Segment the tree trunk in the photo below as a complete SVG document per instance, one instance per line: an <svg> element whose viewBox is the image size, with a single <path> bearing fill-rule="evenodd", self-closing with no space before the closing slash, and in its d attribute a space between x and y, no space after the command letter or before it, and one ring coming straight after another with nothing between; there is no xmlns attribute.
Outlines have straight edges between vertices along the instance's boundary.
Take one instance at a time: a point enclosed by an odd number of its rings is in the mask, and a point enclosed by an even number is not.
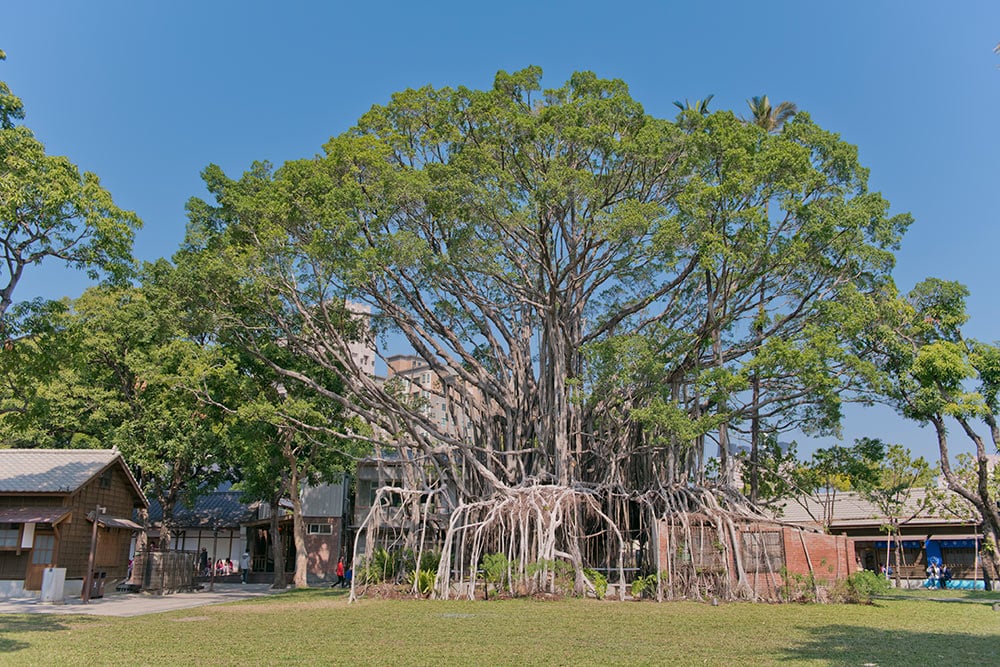
<svg viewBox="0 0 1000 667"><path fill-rule="evenodd" d="M148 509L143 508L139 508L138 513L139 522L142 526L142 530L136 535L135 549L135 553L139 553L148 550L148 535L150 528Z"/></svg>
<svg viewBox="0 0 1000 667"><path fill-rule="evenodd" d="M976 487L974 491L964 486L952 469L950 461L948 440L943 415L937 414L930 420L935 429L938 442L941 469L950 490L967 500L975 509L982 521L983 533L990 550L981 552L985 590L992 590L1000 572L1000 557L997 553L998 544L997 540L1000 535L1000 514L997 500L990 491L988 483L989 469L985 443L973 430L966 419L956 418L965 433L976 446ZM994 445L999 446L1000 432L996 427L995 417L989 413L984 417L990 427Z"/></svg>
<svg viewBox="0 0 1000 667"><path fill-rule="evenodd" d="M161 521L159 538L157 547L161 551L169 551L172 545L174 519L174 510L176 502L172 496L161 499L162 516Z"/></svg>
<svg viewBox="0 0 1000 667"><path fill-rule="evenodd" d="M289 496L292 504L293 522L293 538L296 550L295 559L295 568L293 582L294 588L308 588L308 557L305 539L305 527L302 513L301 492L301 483L299 479L297 467L293 466L290 481Z"/></svg>
<svg viewBox="0 0 1000 667"><path fill-rule="evenodd" d="M985 547L980 553L980 557L982 564L984 583L985 590L991 591L996 589L996 584L1000 576L1000 557L997 552L998 538L1000 535L1000 531L988 527L984 527Z"/></svg>
<svg viewBox="0 0 1000 667"><path fill-rule="evenodd" d="M895 539L895 549L894 553L895 559L895 578L896 588L899 589L901 581L900 569L901 565L901 554L902 550L900 534L897 531Z"/></svg>

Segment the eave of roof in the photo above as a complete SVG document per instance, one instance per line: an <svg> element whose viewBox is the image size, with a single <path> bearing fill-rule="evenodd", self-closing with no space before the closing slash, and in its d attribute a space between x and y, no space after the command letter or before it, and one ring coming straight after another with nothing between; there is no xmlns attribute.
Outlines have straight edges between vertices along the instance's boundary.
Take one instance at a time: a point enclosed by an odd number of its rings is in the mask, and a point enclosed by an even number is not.
<svg viewBox="0 0 1000 667"><path fill-rule="evenodd" d="M110 528L118 528L139 531L143 530L142 526L126 518L103 515L98 515L97 523L102 526ZM94 512L90 512L87 516L88 520L93 521Z"/></svg>
<svg viewBox="0 0 1000 667"><path fill-rule="evenodd" d="M56 524L60 522L70 515L72 510L65 507L28 507L24 508L0 508L0 522L5 523L45 523Z"/></svg>

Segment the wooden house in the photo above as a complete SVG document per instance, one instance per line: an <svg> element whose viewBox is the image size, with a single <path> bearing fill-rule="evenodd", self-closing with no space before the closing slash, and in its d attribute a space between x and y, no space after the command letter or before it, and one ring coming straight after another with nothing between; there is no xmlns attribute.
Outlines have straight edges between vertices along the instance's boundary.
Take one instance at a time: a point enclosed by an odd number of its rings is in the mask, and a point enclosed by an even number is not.
<svg viewBox="0 0 1000 667"><path fill-rule="evenodd" d="M95 571L110 585L127 577L129 565L129 546L133 532L142 528L130 519L135 509L149 504L118 450L0 449L0 598L36 594L41 589L44 570L49 567L66 568L66 595L79 594L87 571L95 519L97 523L97 544L95 554Z"/></svg>
<svg viewBox="0 0 1000 667"><path fill-rule="evenodd" d="M897 525L890 537L886 529L890 523L879 508L856 492L840 492L828 498L810 499L787 503L783 510L782 519L793 524L822 529L826 523L829 533L851 537L855 546L855 560L864 569L880 572L887 567L895 569L897 565L897 546L901 557L898 567L902 585L910 587L925 585L927 564L933 559L948 564L953 574L951 588L983 588L983 575L978 555L983 547L983 539L978 521L969 517L957 516L930 497L926 488L913 488L899 511Z"/></svg>

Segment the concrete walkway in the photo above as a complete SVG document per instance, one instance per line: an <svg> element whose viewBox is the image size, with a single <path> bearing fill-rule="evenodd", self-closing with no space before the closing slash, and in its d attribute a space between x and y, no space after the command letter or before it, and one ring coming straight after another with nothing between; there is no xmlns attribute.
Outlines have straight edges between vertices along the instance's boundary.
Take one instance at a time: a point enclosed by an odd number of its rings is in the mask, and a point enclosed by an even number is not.
<svg viewBox="0 0 1000 667"><path fill-rule="evenodd" d="M281 591L272 590L269 584L217 584L213 593L205 589L199 591L161 595L115 593L83 604L79 598L71 598L61 605L41 603L37 598L0 599L0 614L27 614L32 613L55 614L83 614L105 616L129 617L224 603L270 595Z"/></svg>

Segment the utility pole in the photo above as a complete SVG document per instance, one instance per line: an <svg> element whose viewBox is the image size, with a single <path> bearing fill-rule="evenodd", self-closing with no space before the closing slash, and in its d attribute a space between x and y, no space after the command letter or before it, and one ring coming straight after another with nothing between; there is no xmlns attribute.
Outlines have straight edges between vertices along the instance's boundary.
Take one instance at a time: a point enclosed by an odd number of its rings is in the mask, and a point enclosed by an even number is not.
<svg viewBox="0 0 1000 667"><path fill-rule="evenodd" d="M106 507L103 507L98 504L95 508L93 520L92 536L88 562L88 566L81 595L81 599L84 604L89 603L91 591L94 579L94 572L98 531L98 520L100 515L106 513Z"/></svg>

